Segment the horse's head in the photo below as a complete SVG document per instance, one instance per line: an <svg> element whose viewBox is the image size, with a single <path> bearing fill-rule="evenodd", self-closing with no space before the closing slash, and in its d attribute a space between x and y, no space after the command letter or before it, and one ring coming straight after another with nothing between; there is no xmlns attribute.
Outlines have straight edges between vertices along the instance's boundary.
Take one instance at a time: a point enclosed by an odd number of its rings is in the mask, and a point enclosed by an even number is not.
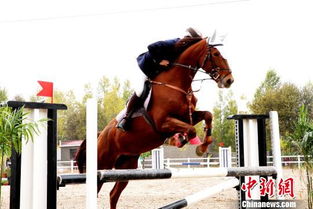
<svg viewBox="0 0 313 209"><path fill-rule="evenodd" d="M207 49L206 53L200 61L200 65L203 70L208 74L209 74L212 79L217 82L219 88L229 88L234 81L231 70L226 59L225 59L216 47L218 45L211 45L207 42L206 49Z"/></svg>

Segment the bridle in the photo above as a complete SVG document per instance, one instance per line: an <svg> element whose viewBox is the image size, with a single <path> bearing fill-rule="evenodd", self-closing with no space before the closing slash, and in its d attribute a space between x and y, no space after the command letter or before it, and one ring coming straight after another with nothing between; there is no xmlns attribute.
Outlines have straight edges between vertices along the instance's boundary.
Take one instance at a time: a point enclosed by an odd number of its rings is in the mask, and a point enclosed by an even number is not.
<svg viewBox="0 0 313 209"><path fill-rule="evenodd" d="M222 44L209 45L208 43L208 51L206 55L204 57L203 61L202 61L200 66L195 66L187 65L179 63L172 63L172 65L182 67L186 69L194 71L195 73L199 72L204 73L209 75L211 80L214 80L215 82L219 82L221 81L227 76L232 73L231 70L232 69L225 69L218 67L212 58L211 52L211 48L217 46L222 46ZM212 67L210 72L208 72L203 69L208 60L209 61L212 63ZM222 77L221 76L221 71L228 71L228 73ZM204 79L207 80L209 79Z"/></svg>

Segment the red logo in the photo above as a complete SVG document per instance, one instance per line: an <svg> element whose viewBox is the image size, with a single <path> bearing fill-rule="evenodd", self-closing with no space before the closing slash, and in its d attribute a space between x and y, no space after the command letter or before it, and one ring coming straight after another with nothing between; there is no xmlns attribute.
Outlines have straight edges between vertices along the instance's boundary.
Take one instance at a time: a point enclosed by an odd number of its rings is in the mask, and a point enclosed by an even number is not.
<svg viewBox="0 0 313 209"><path fill-rule="evenodd" d="M276 188L275 181L274 179L270 179L268 180L265 178L261 177L259 182L256 180L249 177L249 179L246 183L242 183L241 188L241 190L247 192L248 199L249 198L251 198L251 191L255 186L259 185L259 191L261 196L269 195L269 197L273 197ZM281 196L286 196L288 195L293 198L295 197L294 192L294 179L292 178L289 178L285 179L281 179L277 186L278 195Z"/></svg>

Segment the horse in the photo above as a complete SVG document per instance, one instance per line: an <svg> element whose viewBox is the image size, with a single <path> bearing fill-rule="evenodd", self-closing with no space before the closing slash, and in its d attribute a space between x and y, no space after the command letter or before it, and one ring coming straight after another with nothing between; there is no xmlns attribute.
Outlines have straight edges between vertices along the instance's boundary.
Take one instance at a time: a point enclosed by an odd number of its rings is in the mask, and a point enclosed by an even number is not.
<svg viewBox="0 0 313 209"><path fill-rule="evenodd" d="M138 159L141 153L149 151L162 145L164 141L177 133L181 133L185 140L181 142L181 147L190 139L196 137L196 130L193 126L204 119L205 123L205 136L202 143L196 149L198 154L202 155L207 149L212 142L211 130L212 128L212 114L207 111L195 111L197 100L193 93L191 86L193 79L197 72L202 72L208 74L217 84L219 88L229 88L234 80L227 61L215 46L208 43L208 39L205 38L190 46L180 54L169 70L163 72L150 81L152 89L150 102L147 111L154 125L149 124L142 116L133 118L128 131L126 132L116 128L117 123L116 119L111 120L98 136L98 169L136 169ZM110 193L110 208L115 209L120 195L127 185L129 181L117 181ZM76 158L77 163L80 172L84 172L86 144L84 141L77 153ZM98 193L100 190L103 183L98 183Z"/></svg>

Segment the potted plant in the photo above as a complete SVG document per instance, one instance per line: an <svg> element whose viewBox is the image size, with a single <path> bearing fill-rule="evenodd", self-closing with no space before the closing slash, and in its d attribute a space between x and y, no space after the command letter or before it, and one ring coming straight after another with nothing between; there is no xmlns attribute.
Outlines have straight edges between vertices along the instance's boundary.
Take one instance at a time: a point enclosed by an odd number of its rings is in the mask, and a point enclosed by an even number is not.
<svg viewBox="0 0 313 209"><path fill-rule="evenodd" d="M29 140L33 140L34 134L39 134L39 125L48 120L46 119L41 120L34 122L25 122L27 117L29 113L23 110L24 108L17 109L13 110L13 109L7 106L0 106L0 183L2 181L2 177L4 173L8 174L8 172L3 169L5 169L4 164L6 157L10 157L12 148L12 145L16 152L21 152L21 139L25 140L27 143ZM0 201L1 199L1 183L0 184Z"/></svg>

